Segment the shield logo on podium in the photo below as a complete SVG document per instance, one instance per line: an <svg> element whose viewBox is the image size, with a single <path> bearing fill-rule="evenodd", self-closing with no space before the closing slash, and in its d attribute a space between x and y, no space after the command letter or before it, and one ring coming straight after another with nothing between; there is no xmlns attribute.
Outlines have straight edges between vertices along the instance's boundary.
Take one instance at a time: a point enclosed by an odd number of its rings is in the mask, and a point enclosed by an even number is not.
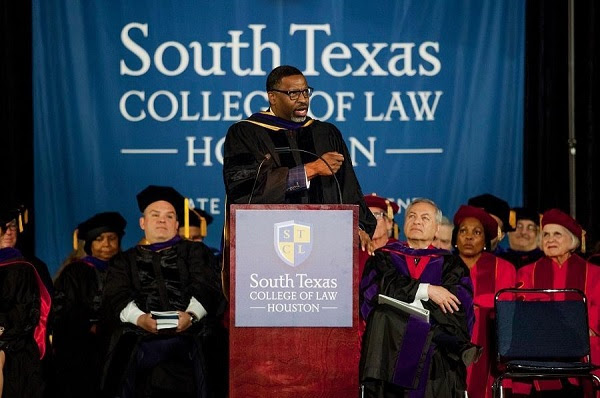
<svg viewBox="0 0 600 398"><path fill-rule="evenodd" d="M312 250L312 238L311 233L312 225L291 220L274 224L274 238L275 250L280 259L288 265L292 267L297 267L307 259Z"/></svg>

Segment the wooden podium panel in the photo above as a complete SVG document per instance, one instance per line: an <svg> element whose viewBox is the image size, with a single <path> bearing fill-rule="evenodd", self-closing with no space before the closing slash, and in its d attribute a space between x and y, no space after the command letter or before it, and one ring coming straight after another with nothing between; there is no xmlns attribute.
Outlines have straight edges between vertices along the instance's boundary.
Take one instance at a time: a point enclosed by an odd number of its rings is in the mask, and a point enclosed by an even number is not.
<svg viewBox="0 0 600 398"><path fill-rule="evenodd" d="M233 398L272 397L302 397L345 398L358 396L358 366L359 358L358 313L358 233L358 207L351 205L232 205L230 223L230 367L229 396ZM242 324L236 316L236 293L243 291L237 287L236 252L240 247L236 239L241 235L235 232L240 224L236 219L240 211L266 211L270 214L282 214L281 220L287 219L286 212L299 211L320 212L329 215L336 211L351 211L351 231L339 232L340 239L348 239L350 264L347 263L349 282L340 288L352 289L345 294L351 296L351 319L346 327L247 326L248 321L246 316L246 326L236 326L236 318ZM269 228L273 229L273 221L266 220L267 226L262 229L252 222L252 236L247 233L244 239L266 239L265 250L277 250L277 246L272 243L277 237L272 233L261 233ZM278 265L291 280L297 274L310 275L306 267L288 268L284 265ZM313 245L327 244L318 234L319 226L315 225ZM327 264L331 259L321 254L318 263ZM311 317L308 313L295 318ZM327 239L337 239L337 233Z"/></svg>

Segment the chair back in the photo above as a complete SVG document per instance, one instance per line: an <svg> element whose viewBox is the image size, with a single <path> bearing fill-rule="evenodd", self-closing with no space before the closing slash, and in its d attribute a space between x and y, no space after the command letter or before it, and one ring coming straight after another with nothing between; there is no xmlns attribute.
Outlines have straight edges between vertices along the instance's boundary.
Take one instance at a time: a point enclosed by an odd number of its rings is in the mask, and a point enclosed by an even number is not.
<svg viewBox="0 0 600 398"><path fill-rule="evenodd" d="M498 360L500 364L513 360L546 361L590 361L590 353L589 332L586 301L585 294L578 289L502 289L495 296L497 349Z"/></svg>

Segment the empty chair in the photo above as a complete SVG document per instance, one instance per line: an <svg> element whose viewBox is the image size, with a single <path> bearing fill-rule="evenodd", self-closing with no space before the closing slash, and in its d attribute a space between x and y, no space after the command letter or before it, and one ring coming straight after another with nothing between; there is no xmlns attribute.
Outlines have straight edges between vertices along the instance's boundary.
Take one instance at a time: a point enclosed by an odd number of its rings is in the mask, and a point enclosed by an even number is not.
<svg viewBox="0 0 600 398"><path fill-rule="evenodd" d="M585 378L591 380L596 391L600 383L600 379L590 372L596 368L591 364L588 320L585 294L578 289L514 289L501 289L495 296L497 346L497 357L501 373L496 379L493 386L494 397L504 397L502 383L504 379L518 379L533 380L538 379Z"/></svg>

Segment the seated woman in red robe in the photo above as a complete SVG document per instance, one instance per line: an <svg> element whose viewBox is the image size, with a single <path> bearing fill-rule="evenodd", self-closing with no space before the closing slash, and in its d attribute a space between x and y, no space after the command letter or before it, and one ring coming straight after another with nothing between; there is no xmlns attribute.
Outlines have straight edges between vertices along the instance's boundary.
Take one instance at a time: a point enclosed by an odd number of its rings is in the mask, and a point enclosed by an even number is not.
<svg viewBox="0 0 600 398"><path fill-rule="evenodd" d="M585 252L585 232L575 219L558 209L552 209L545 212L541 217L542 237L542 246L545 256L535 262L520 269L517 274L518 283L524 288L537 288L541 289L550 288L575 288L584 292L587 298L590 334L591 354L592 360L596 365L600 364L600 309L600 267L588 262L574 252L581 246L582 252ZM600 370L595 372L600 376Z"/></svg>
<svg viewBox="0 0 600 398"><path fill-rule="evenodd" d="M515 286L516 270L512 264L488 252L491 247L490 242L498 235L498 224L489 214L482 209L476 207L462 205L454 216L455 232L455 245L461 258L469 268L474 289L474 300L475 324L473 329L471 342L484 348L478 361L467 368L467 392L470 397L486 398L492 396L491 386L494 380L493 371L495 367L495 356L492 348L494 328L493 310L494 306L494 295L500 289Z"/></svg>

